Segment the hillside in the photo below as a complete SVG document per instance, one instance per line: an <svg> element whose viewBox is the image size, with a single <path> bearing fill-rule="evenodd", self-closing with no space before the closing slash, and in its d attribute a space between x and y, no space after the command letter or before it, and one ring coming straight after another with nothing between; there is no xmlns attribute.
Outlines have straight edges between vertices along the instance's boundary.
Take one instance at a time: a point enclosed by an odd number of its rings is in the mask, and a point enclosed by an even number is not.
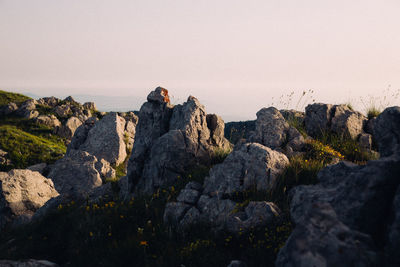
<svg viewBox="0 0 400 267"><path fill-rule="evenodd" d="M400 184L398 178L400 171L400 107L390 107L370 119L345 105L309 104L304 111L281 110L271 107L260 109L255 121L225 123L218 115L206 113L205 107L192 95L183 104L171 105L167 89L158 87L148 95L138 114L113 113L90 116L76 128L71 138L61 145L58 135L31 119L10 115L2 117L0 146L22 166L32 164L33 160L53 163L39 173L14 165L20 169L0 173L2 204L8 212L0 211L0 259L20 261L24 259L45 259L63 266L306 266L312 264L316 266L397 266L400 260L396 252L400 245L397 238L400 232ZM36 105L35 111L50 117L58 105L43 107ZM73 102L69 98L59 103Z"/></svg>

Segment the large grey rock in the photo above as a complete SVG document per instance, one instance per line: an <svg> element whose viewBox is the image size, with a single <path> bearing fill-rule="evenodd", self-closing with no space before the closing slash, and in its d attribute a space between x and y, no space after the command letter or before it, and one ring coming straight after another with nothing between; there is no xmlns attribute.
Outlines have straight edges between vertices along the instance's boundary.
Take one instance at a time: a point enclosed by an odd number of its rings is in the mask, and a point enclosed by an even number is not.
<svg viewBox="0 0 400 267"><path fill-rule="evenodd" d="M44 170L46 169L47 165L46 163L40 163L38 164L32 165L28 167L27 168L27 169L32 171L36 171L42 174L43 174Z"/></svg>
<svg viewBox="0 0 400 267"><path fill-rule="evenodd" d="M272 149L276 149L281 151L285 151L288 155L292 155L293 151L301 151L305 143L304 137L298 132L298 130L288 124L288 123L285 119L277 109L273 107L264 108L257 112L256 128L253 134L250 138L250 141L259 143Z"/></svg>
<svg viewBox="0 0 400 267"><path fill-rule="evenodd" d="M367 118L359 112L354 111L349 109L348 105L335 105L334 108L334 114L331 121L331 130L338 134L347 136L355 140L363 133L363 127L367 122Z"/></svg>
<svg viewBox="0 0 400 267"><path fill-rule="evenodd" d="M0 260L0 266L3 267L56 267L60 266L55 263L45 260L38 260L30 259L28 260L23 260L19 261L11 260Z"/></svg>
<svg viewBox="0 0 400 267"><path fill-rule="evenodd" d="M305 215L308 219L302 223L297 225L285 245L280 251L274 266L280 267L283 266L287 267L320 266L366 266L378 266L378 256L374 249L374 244L369 236L353 230L344 224L338 219L334 210L328 203L315 203L312 209L309 209Z"/></svg>
<svg viewBox="0 0 400 267"><path fill-rule="evenodd" d="M36 118L35 117L35 122L39 124L46 125L46 126L54 128L59 127L61 126L61 122L58 120L56 116L52 115L41 115Z"/></svg>
<svg viewBox="0 0 400 267"><path fill-rule="evenodd" d="M280 253L277 260L277 266L303 266L307 263L324 264L328 266L353 266L354 262L359 262L360 266L373 266L378 264L377 254L375 246L383 242L385 229L391 215L391 208L394 196L400 182L400 154L369 162L362 167L351 163L343 162L329 166L320 171L318 175L319 183L315 185L301 186L296 187L290 191L290 209L291 217L296 226L284 249ZM343 238L330 236L332 228L335 233L344 232ZM344 251L346 247L351 252L348 256ZM312 220L315 213L317 224ZM317 233L314 237L312 233ZM355 251L356 248L362 248Z"/></svg>
<svg viewBox="0 0 400 267"><path fill-rule="evenodd" d="M284 154L257 143L246 143L237 148L225 159L223 163L215 166L211 169L209 177L206 177L204 184L204 193L212 195L217 195L221 196L234 194L236 192L241 192L252 189L263 190L271 189L279 175L289 163L288 159Z"/></svg>
<svg viewBox="0 0 400 267"><path fill-rule="evenodd" d="M82 123L78 118L74 117L70 117L65 124L56 129L57 134L67 139L71 139L73 136L78 127L82 125Z"/></svg>
<svg viewBox="0 0 400 267"><path fill-rule="evenodd" d="M126 146L124 141L125 121L123 118L114 113L110 113L95 123L93 127L91 127L90 122L85 124L80 131L75 141L71 141L73 149L78 149L89 153L95 156L99 159L103 158L104 159L112 164L118 165L124 161L127 155L126 152ZM86 139L84 136L87 131Z"/></svg>
<svg viewBox="0 0 400 267"><path fill-rule="evenodd" d="M97 109L97 108L94 102L87 102L83 104L83 108L87 110L96 111Z"/></svg>
<svg viewBox="0 0 400 267"><path fill-rule="evenodd" d="M71 150L65 157L57 161L55 164L50 167L50 171L47 177L51 178L54 183L55 187L60 194L73 195L82 195L87 194L95 188L102 185L102 181L100 173L102 169L97 158L84 151L75 150Z"/></svg>
<svg viewBox="0 0 400 267"><path fill-rule="evenodd" d="M400 258L399 254L400 244L400 186L399 186L396 193L395 197L393 201L392 209L391 214L392 212L392 221L389 225L386 238L385 255L385 262L386 266L400 266Z"/></svg>
<svg viewBox="0 0 400 267"><path fill-rule="evenodd" d="M210 164L212 158L216 149L230 149L230 144L223 136L223 125L222 120L214 115L209 116L210 125L207 124L207 115L205 111L204 106L200 104L196 98L190 96L184 104L173 107L167 102L168 98L163 89L158 88L149 94L148 98L148 102L144 103L139 114L139 122L136 129L135 144L132 151L128 166L128 177L130 192L134 191L139 194L152 194L157 188L174 183L179 175L181 176L198 164Z"/></svg>
<svg viewBox="0 0 400 267"><path fill-rule="evenodd" d="M27 119L33 119L39 116L39 112L35 110L36 108L37 101L33 99L29 99L22 103L20 107L16 110L16 113L17 115Z"/></svg>
<svg viewBox="0 0 400 267"><path fill-rule="evenodd" d="M289 110L281 109L283 110L279 110L279 111L285 119L286 120L288 121L293 120L297 120L298 123L303 124L304 122L305 117L305 113L300 111L295 110L293 109Z"/></svg>
<svg viewBox="0 0 400 267"><path fill-rule="evenodd" d="M38 172L27 170L19 170L15 169L7 173L3 172L0 172L0 227L2 228L8 225L14 225L30 221L30 220L34 213L50 199L58 196L59 195L54 186L52 181L44 177Z"/></svg>
<svg viewBox="0 0 400 267"><path fill-rule="evenodd" d="M47 106L52 107L54 107L58 105L61 101L61 100L53 96L51 97L46 97L38 99L38 104Z"/></svg>
<svg viewBox="0 0 400 267"><path fill-rule="evenodd" d="M84 144L87 138L87 136L89 132L93 127L98 120L98 119L94 117L90 117L92 118L87 119L82 125L77 128L70 143L67 148L67 153L71 150L78 150L80 146Z"/></svg>
<svg viewBox="0 0 400 267"><path fill-rule="evenodd" d="M271 202L261 201L251 201L245 209L245 212L239 216L235 216L235 214L231 215L227 223L227 228L230 232L237 233L241 231L246 231L253 228L262 227L274 222L276 217L280 216L280 210L275 204Z"/></svg>
<svg viewBox="0 0 400 267"><path fill-rule="evenodd" d="M6 105L1 107L0 108L0 116L6 116L12 113L18 109L18 107L15 103L11 102Z"/></svg>
<svg viewBox="0 0 400 267"><path fill-rule="evenodd" d="M400 150L400 107L391 107L384 110L376 119L374 125L374 137L377 142L378 148L380 153L382 157L388 156Z"/></svg>
<svg viewBox="0 0 400 267"><path fill-rule="evenodd" d="M305 127L308 134L313 137L317 137L319 135L323 132L330 129L331 120L333 115L332 113L333 109L333 105L327 104L317 103L309 105L305 108Z"/></svg>
<svg viewBox="0 0 400 267"><path fill-rule="evenodd" d="M268 202L250 202L243 212L235 211L240 203L230 200L238 193L242 193L251 190L265 191L271 189L279 175L290 162L284 154L257 143L247 143L239 146L220 164L214 166L210 171L209 177L206 177L203 186L193 182L188 183L178 196L176 203L167 205L166 214L178 219L173 221L169 220L164 222L182 230L190 226L200 222L207 224L217 230L223 229L235 233L267 225L273 222L280 214L279 208L274 203ZM176 209L177 204L179 208L184 205L185 209Z"/></svg>
<svg viewBox="0 0 400 267"><path fill-rule="evenodd" d="M70 105L66 104L62 104L64 105L59 105L55 107L54 107L52 111L57 114L57 116L64 118L65 118L72 114L71 108Z"/></svg>

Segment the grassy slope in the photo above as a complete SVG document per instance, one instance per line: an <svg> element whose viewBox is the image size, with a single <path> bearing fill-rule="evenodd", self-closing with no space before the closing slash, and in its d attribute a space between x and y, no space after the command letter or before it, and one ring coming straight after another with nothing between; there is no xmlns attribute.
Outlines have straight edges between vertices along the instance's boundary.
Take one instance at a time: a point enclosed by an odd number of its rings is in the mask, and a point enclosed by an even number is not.
<svg viewBox="0 0 400 267"><path fill-rule="evenodd" d="M28 97L21 94L13 93L0 90L0 106L6 105L11 102L13 102L17 104L19 104L31 98Z"/></svg>
<svg viewBox="0 0 400 267"><path fill-rule="evenodd" d="M31 120L25 119L11 115L9 116L0 116L0 148L9 153L9 157L12 162L11 166L0 166L0 171L7 171L13 168L25 168L31 165L43 162L51 163L62 157L66 150L64 139L51 133L54 130L44 125L38 125ZM30 98L24 95L7 92L0 90L0 105L5 105L10 102L14 102L18 104Z"/></svg>

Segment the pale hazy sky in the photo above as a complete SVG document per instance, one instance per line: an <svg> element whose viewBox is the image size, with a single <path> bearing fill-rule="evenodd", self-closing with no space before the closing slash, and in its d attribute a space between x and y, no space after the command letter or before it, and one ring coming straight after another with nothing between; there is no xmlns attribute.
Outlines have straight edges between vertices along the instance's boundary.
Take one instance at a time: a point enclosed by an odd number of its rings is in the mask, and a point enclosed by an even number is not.
<svg viewBox="0 0 400 267"><path fill-rule="evenodd" d="M238 119L253 118L259 109L272 103L271 99L294 90L298 93L306 89L314 89L317 101L336 103L351 101L357 102L359 96L370 94L381 98L381 91L390 85L393 90L400 89L400 0L118 0L0 0L0 89L45 95L65 95L76 94L128 96L144 99L149 91L160 85L170 90L176 103L183 102L189 94L198 97L208 111L220 114L226 119Z"/></svg>

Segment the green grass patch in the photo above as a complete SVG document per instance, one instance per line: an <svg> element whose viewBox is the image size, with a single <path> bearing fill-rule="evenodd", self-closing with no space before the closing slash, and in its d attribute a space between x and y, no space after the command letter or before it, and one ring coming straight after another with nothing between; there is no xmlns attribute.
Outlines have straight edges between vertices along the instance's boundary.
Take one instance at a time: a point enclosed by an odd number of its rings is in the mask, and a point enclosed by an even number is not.
<svg viewBox="0 0 400 267"><path fill-rule="evenodd" d="M31 99L31 98L21 94L8 92L6 91L0 90L0 106L6 105L11 102L13 102L17 104L17 105L22 103L27 100Z"/></svg>
<svg viewBox="0 0 400 267"><path fill-rule="evenodd" d="M377 117L381 112L381 110L380 110L374 106L373 106L367 109L367 115L368 119L371 119Z"/></svg>
<svg viewBox="0 0 400 267"><path fill-rule="evenodd" d="M303 120L302 120L299 118L292 115L286 119L286 120L290 126L291 126L297 129L303 136L304 137L308 136L307 134Z"/></svg>
<svg viewBox="0 0 400 267"><path fill-rule="evenodd" d="M369 151L362 148L358 142L358 141L354 140L349 137L331 132L325 132L317 139L325 145L328 145L341 154L345 160L351 161L358 164L365 164L367 161L377 159L377 155Z"/></svg>
<svg viewBox="0 0 400 267"><path fill-rule="evenodd" d="M12 166L8 166L7 168L25 168L31 165L43 162L51 163L62 157L65 154L66 150L65 144L61 141L51 140L25 132L15 126L9 125L0 125L0 146L3 150L7 151L12 162Z"/></svg>

